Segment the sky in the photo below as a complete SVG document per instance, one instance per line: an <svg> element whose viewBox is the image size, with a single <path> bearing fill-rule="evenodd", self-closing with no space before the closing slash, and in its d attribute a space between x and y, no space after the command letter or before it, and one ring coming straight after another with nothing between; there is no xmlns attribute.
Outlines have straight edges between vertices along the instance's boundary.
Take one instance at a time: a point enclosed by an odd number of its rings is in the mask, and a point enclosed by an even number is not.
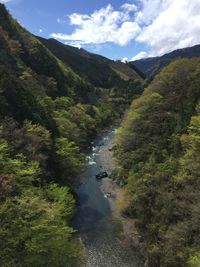
<svg viewBox="0 0 200 267"><path fill-rule="evenodd" d="M54 38L66 44L86 49L91 52L99 54L115 60L129 61L154 56L159 56L177 49L192 46L196 44L200 44L200 0L0 0L0 2L5 4L13 16L27 29L32 33L47 38Z"/></svg>

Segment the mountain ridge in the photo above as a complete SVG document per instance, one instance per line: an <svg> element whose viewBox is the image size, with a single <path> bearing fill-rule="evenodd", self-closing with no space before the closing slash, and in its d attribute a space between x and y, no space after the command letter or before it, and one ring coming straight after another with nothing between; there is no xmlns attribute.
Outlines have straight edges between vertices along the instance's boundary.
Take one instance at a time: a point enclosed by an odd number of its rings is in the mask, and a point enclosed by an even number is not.
<svg viewBox="0 0 200 267"><path fill-rule="evenodd" d="M110 88L115 84L117 79L117 83L123 84L123 81L127 81L131 79L142 81L142 77L134 69L123 63L118 61L114 61L107 58L103 56L86 51L85 49L73 47L62 43L52 38L48 39L41 37L37 37L47 48L61 60L71 67L73 70L97 87Z"/></svg>
<svg viewBox="0 0 200 267"><path fill-rule="evenodd" d="M176 59L183 58L188 58L199 57L200 55L200 44L198 44L193 46L180 49L177 49L173 51L157 57L151 57L138 60L134 61L131 61L129 64L136 67L137 68L147 77L152 77L156 75L160 70L171 62Z"/></svg>

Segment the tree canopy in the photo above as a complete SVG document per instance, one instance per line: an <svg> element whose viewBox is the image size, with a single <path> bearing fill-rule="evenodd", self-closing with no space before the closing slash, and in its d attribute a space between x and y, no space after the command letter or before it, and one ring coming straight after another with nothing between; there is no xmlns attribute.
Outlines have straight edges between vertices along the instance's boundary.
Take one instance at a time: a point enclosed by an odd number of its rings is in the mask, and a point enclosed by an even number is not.
<svg viewBox="0 0 200 267"><path fill-rule="evenodd" d="M127 215L136 219L136 224L143 237L143 244L146 249L148 257L148 265L154 267L158 266L169 267L199 266L200 231L199 211L200 205L199 199L200 155L200 111L199 107L200 93L199 81L200 77L200 59L184 59L172 63L159 74L155 78L145 91L142 96L133 101L131 108L125 117L117 135L115 149L115 153L118 160L120 173L117 177L123 182L127 194L128 204L123 212Z"/></svg>

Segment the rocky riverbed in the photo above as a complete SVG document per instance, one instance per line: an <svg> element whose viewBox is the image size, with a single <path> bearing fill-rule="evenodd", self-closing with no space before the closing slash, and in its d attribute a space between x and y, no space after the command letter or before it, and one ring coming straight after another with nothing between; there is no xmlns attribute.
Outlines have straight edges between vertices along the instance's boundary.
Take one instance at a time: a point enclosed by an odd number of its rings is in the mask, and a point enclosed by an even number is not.
<svg viewBox="0 0 200 267"><path fill-rule="evenodd" d="M116 130L114 129L101 135L93 142L91 148L88 152L87 159L87 169L78 179L80 183L76 189L80 204L77 209L77 212L73 223L79 237L86 248L88 256L87 261L85 266L90 267L140 267L144 266L144 261L137 247L133 243L126 240L126 237L130 237L136 234L136 230L134 228L134 223L127 219L121 217L116 207L116 202L120 194L120 188L109 178L105 178L101 180L96 180L95 175L101 171L107 171L109 175L114 168L115 164L112 154L112 146ZM107 193L111 193L111 197L107 197Z"/></svg>

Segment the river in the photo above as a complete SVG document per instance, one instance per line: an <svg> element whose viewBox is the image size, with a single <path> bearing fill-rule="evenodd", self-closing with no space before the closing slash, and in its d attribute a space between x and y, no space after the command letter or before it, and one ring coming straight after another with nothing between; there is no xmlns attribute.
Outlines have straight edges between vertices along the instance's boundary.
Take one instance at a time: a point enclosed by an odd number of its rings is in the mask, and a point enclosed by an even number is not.
<svg viewBox="0 0 200 267"><path fill-rule="evenodd" d="M111 207L108 199L102 191L102 180L96 180L95 175L100 171L105 170L109 173L111 170L106 168L111 168L112 164L112 152L109 151L116 131L117 130L113 129L96 138L92 144L91 148L88 152L87 158L88 160L86 171L78 178L79 184L76 189L78 196L80 202L74 219L73 225L87 250L88 255L86 267L140 267L144 266L143 260L138 251L135 249L128 247L122 239L120 233L122 228L120 221L115 219L111 210Z"/></svg>

